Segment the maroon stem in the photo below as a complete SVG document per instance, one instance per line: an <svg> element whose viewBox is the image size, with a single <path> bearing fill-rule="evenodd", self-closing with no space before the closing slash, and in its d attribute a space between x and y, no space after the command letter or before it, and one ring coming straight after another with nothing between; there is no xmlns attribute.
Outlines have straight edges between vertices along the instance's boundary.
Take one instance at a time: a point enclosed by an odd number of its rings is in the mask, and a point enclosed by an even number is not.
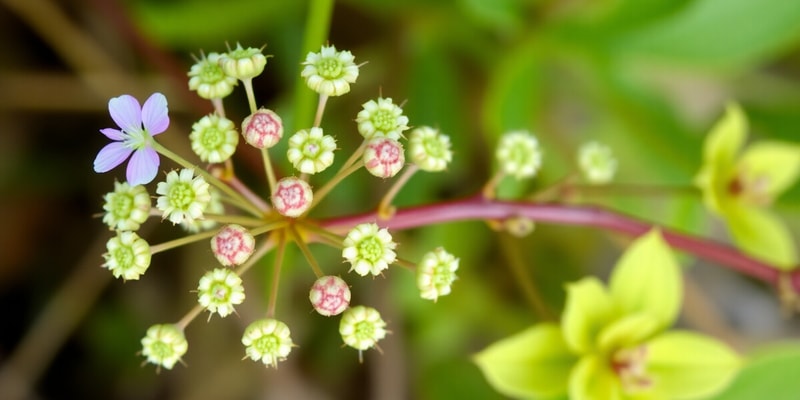
<svg viewBox="0 0 800 400"><path fill-rule="evenodd" d="M348 228L360 223L379 221L381 225L391 229L404 229L444 222L466 220L501 220L509 218L522 217L529 218L535 222L590 226L636 236L646 233L656 226L622 214L598 207L550 204L487 199L480 195L448 202L398 209L392 218L380 222L375 212L357 215L332 218L321 221L321 225L327 228ZM778 285L782 272L775 267L746 255L734 248L711 240L682 233L663 227L659 227L664 238L672 247L691 253L699 257L727 267L773 285ZM800 270L795 270L789 274L794 290L800 292Z"/></svg>

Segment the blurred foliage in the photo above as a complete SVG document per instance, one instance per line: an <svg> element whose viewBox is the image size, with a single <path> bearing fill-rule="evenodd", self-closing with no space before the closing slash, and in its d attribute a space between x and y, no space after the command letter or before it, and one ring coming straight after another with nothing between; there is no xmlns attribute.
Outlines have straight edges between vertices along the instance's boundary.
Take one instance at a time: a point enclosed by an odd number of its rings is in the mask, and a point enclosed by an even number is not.
<svg viewBox="0 0 800 400"><path fill-rule="evenodd" d="M351 94L329 101L322 126L334 133L343 154L358 145L353 119L363 103L381 94L402 102L413 126L433 125L451 136L456 158L447 173L416 175L395 201L401 207L465 196L478 190L494 171L492 150L497 136L510 128L535 131L545 150L543 172L531 183L503 182L501 195L516 196L539 191L574 172L578 144L593 139L611 145L620 162L618 182L646 185L687 186L700 166L702 138L729 99L739 100L751 121L752 137L800 141L800 6L785 0L343 0L335 4L328 41L352 52L363 67ZM453 293L434 304L419 299L408 271L391 269L384 279L352 281L355 298L382 308L392 333L382 356L372 351L361 366L354 352L341 348L335 322L311 315L306 302L312 275L299 254L289 254L278 305L299 346L277 372L239 359L244 354L239 342L241 328L264 309L272 266L268 261L245 276L248 299L235 318L196 321L188 328L188 367L160 373L138 368L137 344L149 324L177 319L192 306L196 281L214 260L203 245L154 257L153 266L142 282L112 282L49 367L37 388L42 397L167 398L420 398L498 398L469 359L474 352L541 319L518 281L528 279L550 315L559 315L564 299L563 284L586 274L605 275L628 239L585 228L538 225L531 236L517 240L491 230L484 222L462 222L398 233L399 255L412 261L439 244L462 259ZM45 87L18 93L3 90L0 114L0 164L1 219L24 237L2 233L3 279L0 300L22 304L10 314L12 330L2 334L2 354L10 353L59 284L79 263L89 236L104 242L109 234L93 215L101 210L100 198L111 186L113 177L91 175L90 163L103 141L97 130L110 125L104 97L92 92L57 92ZM188 71L193 53L223 51L227 45L263 46L270 57L265 75L255 80L257 100L285 117L288 132L295 128L293 90L299 78L305 20L310 2L287 0L151 0L51 2L63 11L144 86L130 87L131 94L153 87L153 77L170 99L172 144L186 147L189 124L211 109L194 107L183 76L164 70L163 57ZM611 189L585 194L576 201L605 206L688 232L727 240L717 221L707 215L698 196L684 191L647 193L642 197ZM0 77L6 82L33 71L84 82L35 30L13 16L0 14L4 28ZM319 214L335 215L372 209L389 184L357 173L327 199ZM744 335L743 349L798 330L796 322L772 322L769 333L749 326L755 319L745 311L716 310ZM771 370L798 367L775 353L743 373L744 388L732 388L728 399L747 399L747 380L764 383ZM776 209L795 233L800 232L800 186L778 199ZM235 163L244 181L264 187L256 153L241 148ZM757 286L752 298L734 295L713 300L716 304L768 304L777 321L778 308L770 291ZM30 96L88 105L80 112L27 105L19 101ZM229 116L240 120L246 112L243 91L239 87L227 107ZM337 253L314 246L326 271L343 267ZM155 244L175 236L175 228L160 225L147 240ZM509 265L522 259L528 277L519 278ZM133 38L140 38L162 54L145 53ZM119 18L132 22L136 32L126 32ZM41 238L53 241L53 248L41 251Z"/></svg>

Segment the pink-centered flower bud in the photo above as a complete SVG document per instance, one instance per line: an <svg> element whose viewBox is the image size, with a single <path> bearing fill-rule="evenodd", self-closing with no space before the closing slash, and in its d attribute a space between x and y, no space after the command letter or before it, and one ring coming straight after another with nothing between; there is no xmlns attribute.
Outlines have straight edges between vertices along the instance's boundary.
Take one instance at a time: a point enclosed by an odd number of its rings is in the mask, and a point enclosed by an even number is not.
<svg viewBox="0 0 800 400"><path fill-rule="evenodd" d="M310 301L317 312L324 316L331 316L340 314L348 308L351 297L351 292L346 282L342 279L336 276L323 276L315 281L310 291L309 296Z"/></svg>
<svg viewBox="0 0 800 400"><path fill-rule="evenodd" d="M301 215L309 209L313 199L313 193L309 184L303 180L293 177L287 177L278 181L274 192L272 196L272 203L276 210L282 215L295 218Z"/></svg>
<svg viewBox="0 0 800 400"><path fill-rule="evenodd" d="M245 228L239 225L231 224L222 228L211 240L211 247L214 255L222 266L230 267L239 265L247 261L254 251L255 244L255 240L252 234Z"/></svg>
<svg viewBox="0 0 800 400"><path fill-rule="evenodd" d="M262 108L244 119L242 123L242 133L246 142L252 146L260 149L272 147L279 142L283 135L283 127L281 118L272 110Z"/></svg>
<svg viewBox="0 0 800 400"><path fill-rule="evenodd" d="M396 140L384 137L377 137L369 141L363 155L363 161L366 168L372 175L382 178L389 178L394 176L403 168L405 161L404 150L402 145Z"/></svg>

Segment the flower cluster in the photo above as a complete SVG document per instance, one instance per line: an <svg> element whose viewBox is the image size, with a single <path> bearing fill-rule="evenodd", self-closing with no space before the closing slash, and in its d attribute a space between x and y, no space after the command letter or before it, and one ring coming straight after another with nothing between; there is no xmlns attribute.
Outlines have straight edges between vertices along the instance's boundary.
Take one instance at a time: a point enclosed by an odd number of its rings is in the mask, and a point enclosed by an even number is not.
<svg viewBox="0 0 800 400"><path fill-rule="evenodd" d="M311 176L334 166L337 138L320 125L327 97L345 95L358 78L359 68L352 53L327 46L309 54L300 73L309 87L320 95L319 109L313 125L289 134L286 158L298 175L276 176L269 153L284 137L283 120L276 111L256 107L252 80L264 71L267 59L260 49L238 45L227 52L203 55L189 71L189 88L212 103L215 111L194 122L188 139L199 162L187 160L155 141L155 136L165 131L169 123L166 98L156 92L140 107L138 101L127 94L110 100L109 111L118 128L102 129L103 134L114 141L102 149L94 162L97 172L106 172L130 157L126 182L115 182L114 191L105 195L103 222L117 234L108 241L104 267L123 280L137 280L147 271L153 254L190 243L207 240L213 259L194 290L199 306L174 324L153 324L142 341L142 354L151 363L170 370L189 349L183 331L202 309L223 318L236 312L236 308L246 300L243 276L266 252L276 249L272 292L276 291L286 246L293 243L298 246L317 278L309 287L309 304L322 317L340 317L339 334L344 344L361 352L375 347L388 334L387 325L376 308L351 304L359 295L351 291L346 270L324 273L308 245L314 241L340 249L342 258L356 275L379 277L394 263L417 271L420 298L435 300L450 293L459 260L441 247L424 256L418 265L397 257L397 244L380 221L358 224L345 234L327 229L308 215L341 180L361 168L384 180L405 172L382 199L380 208L388 208L393 196L415 171L442 172L452 160L450 137L426 125L412 130L409 141L411 167L406 168L405 137L409 121L402 108L386 97L366 101L355 119L352 133L364 141L328 182L311 183ZM288 324L276 318L276 297L273 292L264 317L250 323L241 335L246 357L275 368L295 347ZM262 198L236 178L232 165L241 135L245 143L262 154L270 194ZM161 219L186 228L188 236L151 246L134 232L150 217L160 215ZM223 102L241 81L251 109L240 125L225 117ZM155 210L145 185L155 179L160 154L182 167L165 172L163 180L155 184Z"/></svg>

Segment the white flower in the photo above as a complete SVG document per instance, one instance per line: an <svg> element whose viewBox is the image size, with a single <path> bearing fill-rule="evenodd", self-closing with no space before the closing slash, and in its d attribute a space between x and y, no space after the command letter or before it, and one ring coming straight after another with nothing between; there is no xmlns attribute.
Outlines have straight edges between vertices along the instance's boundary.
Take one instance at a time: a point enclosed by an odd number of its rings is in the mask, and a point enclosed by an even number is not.
<svg viewBox="0 0 800 400"><path fill-rule="evenodd" d="M393 103L391 98L379 98L376 100L371 100L363 104L363 109L357 114L358 132L366 139L370 139L376 137L386 137L396 140L403 136L402 133L409 128L407 125L409 121L407 117L402 114L403 110L398 106Z"/></svg>
<svg viewBox="0 0 800 400"><path fill-rule="evenodd" d="M376 345L377 342L385 337L387 333L385 328L386 324L382 319L379 312L373 308L362 306L357 306L347 310L343 315L340 322L339 332L345 344L360 351L369 349Z"/></svg>
<svg viewBox="0 0 800 400"><path fill-rule="evenodd" d="M451 292L451 285L455 281L456 277L455 273L459 266L459 259L455 257L440 247L433 251L426 253L417 266L417 284L422 298L436 301L438 297L446 295Z"/></svg>
<svg viewBox="0 0 800 400"><path fill-rule="evenodd" d="M211 200L208 183L200 176L195 177L192 169L182 169L179 175L176 171L172 171L167 174L166 181L158 183L156 193L160 195L157 200L157 208L163 212L163 218L169 219L174 225L186 221L190 223L203 217L203 214Z"/></svg>
<svg viewBox="0 0 800 400"><path fill-rule="evenodd" d="M354 56L348 51L337 51L335 46L322 46L320 53L309 52L303 63L304 67L300 75L306 80L307 86L321 95L334 96L344 95L350 91L350 84L355 82L358 78L359 72L358 66L354 64Z"/></svg>
<svg viewBox="0 0 800 400"><path fill-rule="evenodd" d="M411 133L409 139L409 150L411 161L422 170L432 172L443 171L452 160L452 152L450 149L451 145L449 136L442 134L437 130L430 127L424 126L414 129Z"/></svg>
<svg viewBox="0 0 800 400"><path fill-rule="evenodd" d="M234 86L238 83L235 77L229 76L225 73L220 65L220 54L212 52L195 63L191 68L188 74L189 78L189 89L196 91L201 98L208 99L222 99L232 93Z"/></svg>
<svg viewBox="0 0 800 400"><path fill-rule="evenodd" d="M207 273L200 279L197 290L198 296L198 303L204 307L211 313L218 313L222 318L234 312L234 306L242 303L245 298L244 290L241 278L234 272L228 269L222 268L217 268Z"/></svg>
<svg viewBox="0 0 800 400"><path fill-rule="evenodd" d="M617 166L617 161L609 147L597 142L592 141L584 144L580 147L578 155L578 163L583 174L587 181L594 184L602 184L607 183L612 180L616 172Z"/></svg>
<svg viewBox="0 0 800 400"><path fill-rule="evenodd" d="M496 152L496 157L500 165L501 170L506 174L521 179L535 176L541 165L542 153L537 138L527 131L513 131L505 134L501 137Z"/></svg>
<svg viewBox="0 0 800 400"><path fill-rule="evenodd" d="M246 357L250 358L254 361L260 361L266 365L277 368L277 363L285 359L291 351L293 344L288 326L283 322L273 319L262 319L251 323L245 330L241 341L246 348Z"/></svg>
<svg viewBox="0 0 800 400"><path fill-rule="evenodd" d="M105 211L103 218L103 222L107 224L111 229L129 231L137 231L141 224L147 220L151 207L151 202L150 197L145 187L141 185L132 186L127 183L123 183L115 182L113 192L107 193L104 197L105 202L103 207Z"/></svg>
<svg viewBox="0 0 800 400"><path fill-rule="evenodd" d="M349 232L343 243L344 247L342 254L344 259L351 264L351 270L362 276L372 273L372 275L377 276L391 264L396 260L396 254L394 250L397 244L392 241L392 237L386 228L380 229L375 223L365 223L357 226Z"/></svg>
<svg viewBox="0 0 800 400"><path fill-rule="evenodd" d="M309 130L300 130L289 138L289 148L287 151L287 157L296 169L303 173L310 174L314 174L322 171L329 167L334 162L334 156L333 152L336 148L336 141L331 135L323 135L323 130L318 127L313 127Z"/></svg>
<svg viewBox="0 0 800 400"><path fill-rule="evenodd" d="M220 163L229 159L235 151L239 140L239 134L235 131L234 123L226 118L214 114L210 114L202 118L192 126L192 131L189 138L190 138L192 148L202 161L213 163Z"/></svg>
<svg viewBox="0 0 800 400"><path fill-rule="evenodd" d="M262 54L260 49L254 48L242 48L238 42L237 47L221 55L219 62L226 75L242 80L251 79L261 74L266 66L267 58Z"/></svg>
<svg viewBox="0 0 800 400"><path fill-rule="evenodd" d="M109 240L106 245L107 251L103 256L105 260L103 267L109 269L116 278L121 278L124 280L138 280L140 276L144 274L150 265L151 257L151 251L148 243L134 232L126 231L119 231L117 235Z"/></svg>
<svg viewBox="0 0 800 400"><path fill-rule="evenodd" d="M188 351L188 343L182 330L176 326L171 324L152 325L147 331L146 336L141 340L142 348L141 354L146 357L148 362L167 369L171 369L181 358Z"/></svg>

